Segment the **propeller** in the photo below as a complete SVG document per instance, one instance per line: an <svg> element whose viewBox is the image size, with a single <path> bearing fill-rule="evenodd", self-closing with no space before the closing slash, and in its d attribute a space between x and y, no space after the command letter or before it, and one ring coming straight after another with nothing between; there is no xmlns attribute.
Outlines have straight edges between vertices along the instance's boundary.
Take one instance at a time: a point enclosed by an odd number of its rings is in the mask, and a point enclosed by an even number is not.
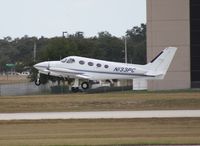
<svg viewBox="0 0 200 146"><path fill-rule="evenodd" d="M50 69L50 62L48 61L47 71L48 70Z"/></svg>
<svg viewBox="0 0 200 146"><path fill-rule="evenodd" d="M48 74L49 76L50 74L50 62L48 58L48 65L46 69L49 71Z"/></svg>

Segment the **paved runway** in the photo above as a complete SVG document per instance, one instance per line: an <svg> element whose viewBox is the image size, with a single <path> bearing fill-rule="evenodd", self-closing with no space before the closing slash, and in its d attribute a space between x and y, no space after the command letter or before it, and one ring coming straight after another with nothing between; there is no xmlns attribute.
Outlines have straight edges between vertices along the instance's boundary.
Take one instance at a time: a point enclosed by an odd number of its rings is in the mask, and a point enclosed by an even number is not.
<svg viewBox="0 0 200 146"><path fill-rule="evenodd" d="M155 111L100 111L94 112L96 111L90 112L52 112L24 113L0 113L0 120L33 120L52 119L115 119L142 118L174 118L193 117L200 117L200 110L157 110Z"/></svg>

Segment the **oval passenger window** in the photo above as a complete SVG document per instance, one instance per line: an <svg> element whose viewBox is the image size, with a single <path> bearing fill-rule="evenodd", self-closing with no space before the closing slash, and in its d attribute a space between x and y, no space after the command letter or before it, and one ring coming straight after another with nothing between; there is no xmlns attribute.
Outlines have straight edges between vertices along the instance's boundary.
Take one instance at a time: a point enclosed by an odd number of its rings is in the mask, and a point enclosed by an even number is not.
<svg viewBox="0 0 200 146"><path fill-rule="evenodd" d="M89 66L93 66L93 63L92 62L88 62L88 63Z"/></svg>
<svg viewBox="0 0 200 146"><path fill-rule="evenodd" d="M110 66L106 65L103 67L107 68Z"/></svg>
<svg viewBox="0 0 200 146"><path fill-rule="evenodd" d="M101 67L101 64L99 63L95 66L100 67Z"/></svg>
<svg viewBox="0 0 200 146"><path fill-rule="evenodd" d="M80 62L79 60L79 64L83 65L84 63L85 65L85 62L81 60Z"/></svg>

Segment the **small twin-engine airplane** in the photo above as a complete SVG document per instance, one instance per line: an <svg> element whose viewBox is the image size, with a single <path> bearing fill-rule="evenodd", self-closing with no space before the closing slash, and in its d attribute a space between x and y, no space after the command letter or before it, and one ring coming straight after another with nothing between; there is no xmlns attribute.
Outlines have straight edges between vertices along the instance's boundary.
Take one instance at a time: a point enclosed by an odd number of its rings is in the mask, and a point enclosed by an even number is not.
<svg viewBox="0 0 200 146"><path fill-rule="evenodd" d="M35 84L39 86L41 82L40 81L40 74L45 74L51 76L55 76L65 78L71 78L75 79L74 83L72 87L72 91L77 91L79 88L79 79L82 79L81 88L84 90L91 88L91 80L102 80L125 79L132 79L137 78L150 79L163 79L176 52L177 48L173 47L168 47L162 51L150 62L145 65L141 65L124 63L113 62L87 58L84 57L72 56L67 57L59 61L46 61L37 64L33 66L39 71Z"/></svg>

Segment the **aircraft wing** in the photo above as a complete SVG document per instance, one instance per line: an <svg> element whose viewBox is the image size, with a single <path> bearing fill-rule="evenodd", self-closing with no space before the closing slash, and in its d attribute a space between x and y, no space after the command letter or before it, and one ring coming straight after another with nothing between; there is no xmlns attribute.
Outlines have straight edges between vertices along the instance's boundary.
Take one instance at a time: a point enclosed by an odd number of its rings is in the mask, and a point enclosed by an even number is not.
<svg viewBox="0 0 200 146"><path fill-rule="evenodd" d="M75 76L78 78L89 79L90 80L93 78L88 75L84 74L80 74Z"/></svg>
<svg viewBox="0 0 200 146"><path fill-rule="evenodd" d="M51 67L50 69L51 73L57 75L55 76L60 76L58 75L63 76L70 76L70 74L74 74L72 75L78 78L87 79L92 80L92 77L88 74L84 74L86 73L81 74L81 73L75 70L68 69L64 68Z"/></svg>
<svg viewBox="0 0 200 146"><path fill-rule="evenodd" d="M52 72L63 73L75 73L73 74L79 73L77 71L69 69L64 68L50 67L50 69L48 69Z"/></svg>

